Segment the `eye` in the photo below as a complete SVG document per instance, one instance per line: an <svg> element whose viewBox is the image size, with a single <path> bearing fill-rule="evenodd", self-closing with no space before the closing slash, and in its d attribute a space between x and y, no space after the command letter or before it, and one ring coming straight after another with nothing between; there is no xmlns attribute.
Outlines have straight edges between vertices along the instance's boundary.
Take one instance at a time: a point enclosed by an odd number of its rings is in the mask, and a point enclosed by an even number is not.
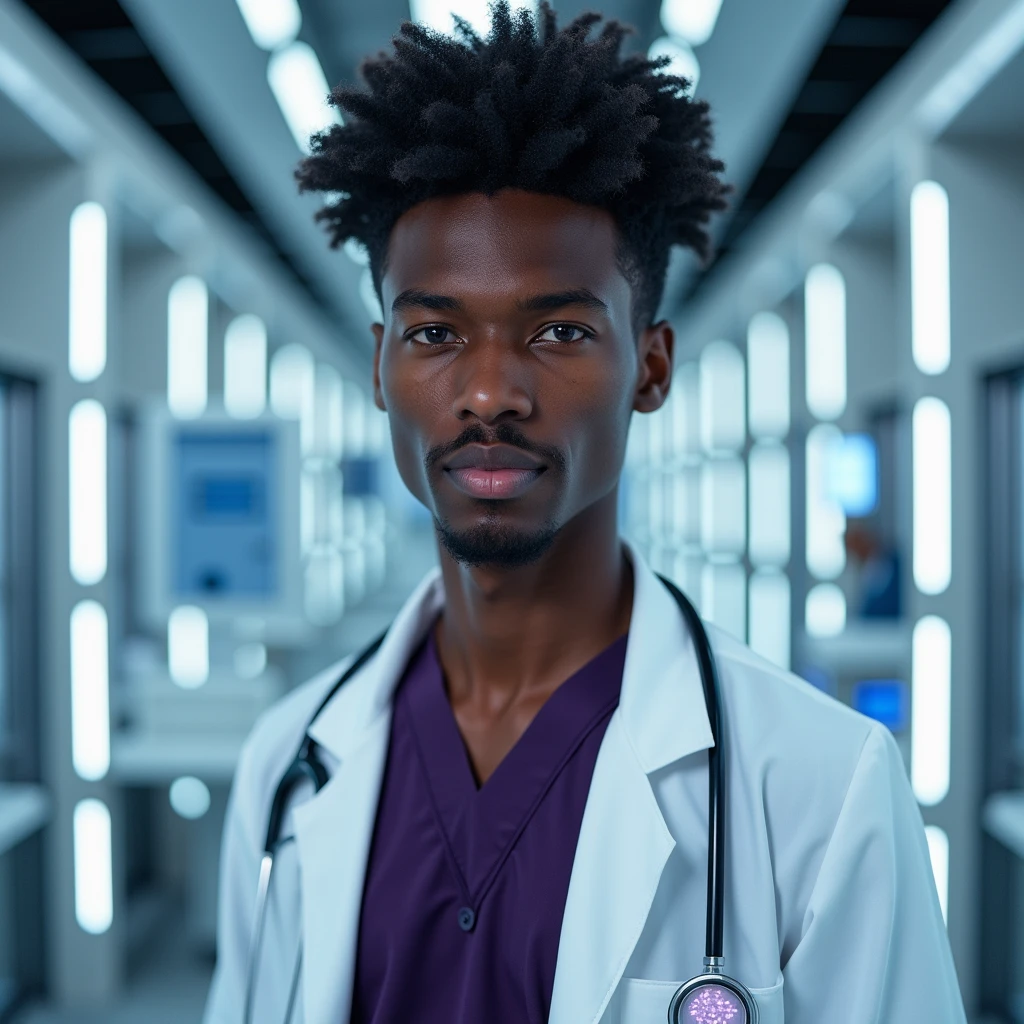
<svg viewBox="0 0 1024 1024"><path fill-rule="evenodd" d="M408 336L408 340L413 341L430 346L442 344L455 339L455 335L449 328L438 325L429 325L419 329Z"/></svg>
<svg viewBox="0 0 1024 1024"><path fill-rule="evenodd" d="M593 337L592 333L576 325L567 324L555 324L548 327L536 340L541 341L552 341L562 343L573 343L588 337Z"/></svg>

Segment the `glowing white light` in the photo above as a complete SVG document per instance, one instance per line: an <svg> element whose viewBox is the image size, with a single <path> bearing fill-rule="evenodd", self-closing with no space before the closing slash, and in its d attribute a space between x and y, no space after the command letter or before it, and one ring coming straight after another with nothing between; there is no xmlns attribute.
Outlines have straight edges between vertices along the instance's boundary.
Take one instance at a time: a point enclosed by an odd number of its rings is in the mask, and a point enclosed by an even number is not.
<svg viewBox="0 0 1024 1024"><path fill-rule="evenodd" d="M196 820L201 818L208 812L211 802L211 794L205 783L199 779L191 776L184 776L172 781L169 790L169 799L172 809L181 817L190 820Z"/></svg>
<svg viewBox="0 0 1024 1024"><path fill-rule="evenodd" d="M701 582L701 612L708 620L743 642L746 637L747 584L745 568L737 563L703 565Z"/></svg>
<svg viewBox="0 0 1024 1024"><path fill-rule="evenodd" d="M109 769L110 761L108 622L104 607L94 600L86 600L75 605L70 615L70 649L72 758L75 772L85 780L96 781L105 777Z"/></svg>
<svg viewBox="0 0 1024 1024"><path fill-rule="evenodd" d="M823 264L812 268L807 275L805 287L806 375L806 397L808 409L819 420L832 420L840 416L846 408L847 384L846 294L843 276L835 266Z"/></svg>
<svg viewBox="0 0 1024 1024"><path fill-rule="evenodd" d="M725 341L716 341L706 347L700 355L700 400L702 445L706 452L738 451L743 446L745 438L745 393L743 356L735 346Z"/></svg>
<svg viewBox="0 0 1024 1024"><path fill-rule="evenodd" d="M784 438L789 431L790 417L790 340L788 327L780 317L772 313L762 312L751 318L748 330L747 360L748 370L748 415L750 432L754 438Z"/></svg>
<svg viewBox="0 0 1024 1024"><path fill-rule="evenodd" d="M374 323L382 323L384 319L383 310L374 285L372 272L366 266L360 276L359 293L366 312Z"/></svg>
<svg viewBox="0 0 1024 1024"><path fill-rule="evenodd" d="M661 74L685 78L689 84L683 95L693 96L700 80L700 66L698 58L690 46L684 39L665 35L655 40L648 49L649 60L668 56L671 62L659 70Z"/></svg>
<svg viewBox="0 0 1024 1024"><path fill-rule="evenodd" d="M947 833L939 827L934 825L927 825L925 829L932 869L943 919L948 923L949 860L949 839Z"/></svg>
<svg viewBox="0 0 1024 1024"><path fill-rule="evenodd" d="M75 581L83 585L93 585L103 579L107 568L107 427L105 410L97 400L87 399L74 404L69 416L69 568Z"/></svg>
<svg viewBox="0 0 1024 1024"><path fill-rule="evenodd" d="M751 562L756 566L783 566L789 561L791 538L790 505L790 458L787 449L778 442L760 442L750 450L748 461L750 520L749 550Z"/></svg>
<svg viewBox="0 0 1024 1024"><path fill-rule="evenodd" d="M780 667L788 670L790 665L791 600L790 583L785 574L777 569L761 569L754 573L749 582L749 645L757 653Z"/></svg>
<svg viewBox="0 0 1024 1024"><path fill-rule="evenodd" d="M670 35L681 37L694 46L704 44L713 33L722 4L722 0L662 0L660 17L663 28Z"/></svg>
<svg viewBox="0 0 1024 1024"><path fill-rule="evenodd" d="M171 413L180 418L196 417L204 411L207 403L208 297L207 287L199 277L188 276L180 279L171 287L168 299L168 369L167 398Z"/></svg>
<svg viewBox="0 0 1024 1024"><path fill-rule="evenodd" d="M922 618L915 624L912 640L912 707L911 782L918 801L927 806L938 804L948 793L950 777L951 668L951 633L948 622L936 616L930 615Z"/></svg>
<svg viewBox="0 0 1024 1024"><path fill-rule="evenodd" d="M308 455L313 449L315 430L314 426L315 408L315 362L309 350L298 344L289 344L279 349L272 357L270 371L270 399L273 412L282 418L299 420L302 451Z"/></svg>
<svg viewBox="0 0 1024 1024"><path fill-rule="evenodd" d="M742 461L737 458L721 458L707 461L702 468L701 493L701 543L704 551L736 555L742 553L746 543L746 475Z"/></svg>
<svg viewBox="0 0 1024 1024"><path fill-rule="evenodd" d="M828 494L828 456L842 440L842 433L833 425L823 424L810 429L806 441L806 516L805 531L807 568L812 575L820 579L832 579L839 575L845 566L846 558L844 538L846 519L842 506Z"/></svg>
<svg viewBox="0 0 1024 1024"><path fill-rule="evenodd" d="M805 629L810 636L821 638L836 636L844 631L846 623L846 599L842 591L836 584L822 583L813 587L807 595L805 609Z"/></svg>
<svg viewBox="0 0 1024 1024"><path fill-rule="evenodd" d="M107 354L107 220L104 208L97 202L87 202L77 206L70 219L69 330L69 372L76 381L86 382L94 380L104 371Z"/></svg>
<svg viewBox="0 0 1024 1024"><path fill-rule="evenodd" d="M233 662L236 675L243 679L251 679L256 678L262 674L266 668L268 659L266 646L258 641L241 645L235 650Z"/></svg>
<svg viewBox="0 0 1024 1024"><path fill-rule="evenodd" d="M479 35L486 35L490 27L489 0L409 0L411 20L441 32L451 34L454 30L453 15L458 15L467 21ZM536 9L535 3L521 0L512 0L510 6L513 11L526 8L532 11Z"/></svg>
<svg viewBox="0 0 1024 1024"><path fill-rule="evenodd" d="M272 51L294 40L300 30L302 22L301 10L297 0L235 0L255 44L264 50Z"/></svg>
<svg viewBox="0 0 1024 1024"><path fill-rule="evenodd" d="M336 461L341 458L343 446L343 381L339 372L333 366L322 364L316 367L315 376L314 423L314 450L320 455Z"/></svg>
<svg viewBox="0 0 1024 1024"><path fill-rule="evenodd" d="M315 51L307 43L295 42L270 56L267 69L268 82L299 149L306 154L310 153L310 137L333 123L343 123L338 110L328 103L329 87L325 75Z"/></svg>
<svg viewBox="0 0 1024 1024"><path fill-rule="evenodd" d="M195 606L180 606L171 612L168 622L168 662L171 679L179 686L186 689L193 689L203 685L209 677L209 622L204 610Z"/></svg>
<svg viewBox="0 0 1024 1024"><path fill-rule="evenodd" d="M367 428L369 418L367 414L368 399L364 391L352 381L346 380L344 384L344 453L346 457L360 458L367 453Z"/></svg>
<svg viewBox="0 0 1024 1024"><path fill-rule="evenodd" d="M917 367L925 374L940 374L948 368L950 360L950 289L949 210L948 195L941 185L933 181L922 181L915 186L911 195L911 290L912 312L912 354Z"/></svg>
<svg viewBox="0 0 1024 1024"><path fill-rule="evenodd" d="M75 884L75 913L79 926L88 933L97 935L108 931L113 920L112 846L110 813L105 804L96 799L84 799L75 806L73 816L74 872Z"/></svg>
<svg viewBox="0 0 1024 1024"><path fill-rule="evenodd" d="M913 472L913 572L916 585L922 593L933 595L946 591L951 579L952 538L951 525L951 422L949 407L938 398L928 397L919 400L915 405L912 418Z"/></svg>
<svg viewBox="0 0 1024 1024"><path fill-rule="evenodd" d="M226 330L224 342L224 406L229 415L238 418L254 418L265 412L267 398L267 334L264 322L257 315L245 314L233 319Z"/></svg>
<svg viewBox="0 0 1024 1024"><path fill-rule="evenodd" d="M315 624L324 626L333 624L339 620L345 608L345 578L343 557L337 550L326 548L316 552L309 560L306 570L305 583L305 605L307 617Z"/></svg>

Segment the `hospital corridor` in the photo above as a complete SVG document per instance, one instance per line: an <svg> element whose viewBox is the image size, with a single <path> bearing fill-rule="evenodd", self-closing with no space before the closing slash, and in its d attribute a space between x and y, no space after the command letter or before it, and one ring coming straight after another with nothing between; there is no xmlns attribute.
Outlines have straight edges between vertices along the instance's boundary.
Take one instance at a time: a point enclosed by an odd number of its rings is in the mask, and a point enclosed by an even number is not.
<svg viewBox="0 0 1024 1024"><path fill-rule="evenodd" d="M398 1023L789 1024L855 1024L1024 1024L1024 0L501 0L0 0L0 1024ZM588 10L633 26L629 35L577 21Z"/></svg>

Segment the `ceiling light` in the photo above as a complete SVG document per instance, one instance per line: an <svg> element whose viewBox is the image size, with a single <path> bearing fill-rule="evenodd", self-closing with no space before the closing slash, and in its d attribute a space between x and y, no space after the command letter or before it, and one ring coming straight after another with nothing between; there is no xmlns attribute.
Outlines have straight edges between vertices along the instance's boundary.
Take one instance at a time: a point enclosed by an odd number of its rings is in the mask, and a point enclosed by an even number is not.
<svg viewBox="0 0 1024 1024"><path fill-rule="evenodd" d="M302 16L297 0L235 0L255 44L265 50L275 50L293 41L301 28Z"/></svg>
<svg viewBox="0 0 1024 1024"><path fill-rule="evenodd" d="M340 114L327 102L330 88L316 53L308 44L296 42L270 56L267 71L268 82L299 149L308 154L310 150L309 138L332 122L341 123Z"/></svg>
<svg viewBox="0 0 1024 1024"><path fill-rule="evenodd" d="M838 269L828 264L822 264L812 267L806 276L805 293L806 388L806 399L809 412L819 420L834 420L845 411L847 396L847 379L846 294L844 278Z"/></svg>
<svg viewBox="0 0 1024 1024"><path fill-rule="evenodd" d="M722 4L722 0L663 0L660 15L662 25L667 33L681 38L695 46L705 43L713 33Z"/></svg>
<svg viewBox="0 0 1024 1024"><path fill-rule="evenodd" d="M653 59L665 56L670 57L670 63L660 70L662 74L684 77L690 85L685 94L692 97L697 87L700 76L700 64L690 45L681 38L665 36L654 41L648 51L648 58Z"/></svg>
<svg viewBox="0 0 1024 1024"><path fill-rule="evenodd" d="M950 285L949 202L945 188L933 181L921 181L914 187L911 197L911 271L912 351L915 364L923 373L935 375L946 370L950 362Z"/></svg>

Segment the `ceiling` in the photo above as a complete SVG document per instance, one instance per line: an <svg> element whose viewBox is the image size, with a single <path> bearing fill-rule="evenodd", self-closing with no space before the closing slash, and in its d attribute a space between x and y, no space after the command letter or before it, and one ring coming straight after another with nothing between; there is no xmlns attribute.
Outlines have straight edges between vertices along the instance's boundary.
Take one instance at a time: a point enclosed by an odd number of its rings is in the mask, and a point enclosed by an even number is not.
<svg viewBox="0 0 1024 1024"><path fill-rule="evenodd" d="M312 217L319 200L296 194L293 172L299 153L266 82L266 55L253 44L233 0L28 0L23 0L141 115L277 253L285 270L299 279L316 302L335 317L345 343L369 347L368 315L359 295L360 270L339 252L331 251ZM941 0L724 0L714 35L696 51L702 67L698 94L711 102L716 124L716 148L736 189L731 208L715 225L722 255L742 244L743 232L837 126L913 44L949 3ZM301 0L304 22L301 37L315 47L331 83L352 79L361 57L384 49L408 10L407 0L377 0L373 3ZM659 33L659 0L605 0L602 11L637 28L629 47L644 50ZM673 312L714 273L714 265L700 269L686 254L677 254L671 268L666 312ZM562 22L595 5L591 0L566 0L555 4Z"/></svg>
<svg viewBox="0 0 1024 1024"><path fill-rule="evenodd" d="M44 162L62 159L66 156L63 150L0 91L0 162L14 164Z"/></svg>

